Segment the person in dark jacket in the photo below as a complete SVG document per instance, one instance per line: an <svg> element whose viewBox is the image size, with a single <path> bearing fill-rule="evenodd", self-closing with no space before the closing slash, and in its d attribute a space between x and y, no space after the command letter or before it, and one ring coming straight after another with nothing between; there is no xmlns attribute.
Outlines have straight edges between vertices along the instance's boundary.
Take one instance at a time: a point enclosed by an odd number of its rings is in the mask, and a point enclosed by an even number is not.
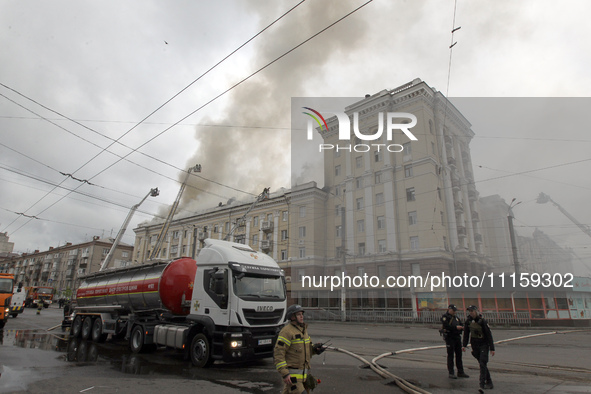
<svg viewBox="0 0 591 394"><path fill-rule="evenodd" d="M462 359L462 339L461 337L464 327L460 319L456 316L457 308L454 304L450 304L447 311L441 318L442 325L441 332L446 344L447 352L447 364L450 379L465 378L469 377L464 371ZM457 377L454 372L454 355L455 357L455 361L458 372Z"/></svg>
<svg viewBox="0 0 591 394"><path fill-rule="evenodd" d="M470 341L473 356L479 362L480 370L480 374L479 379L480 389L493 389L493 383L487 365L489 358L489 351L493 357L495 354L495 348L492 334L487 322L478 311L476 306L471 305L467 309L469 314L464 327L463 352Z"/></svg>

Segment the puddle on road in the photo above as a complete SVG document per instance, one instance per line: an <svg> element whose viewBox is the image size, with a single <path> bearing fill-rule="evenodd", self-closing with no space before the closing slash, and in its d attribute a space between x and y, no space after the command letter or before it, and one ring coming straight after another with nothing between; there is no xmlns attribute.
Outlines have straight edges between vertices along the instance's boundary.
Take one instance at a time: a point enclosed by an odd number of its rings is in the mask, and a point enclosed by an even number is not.
<svg viewBox="0 0 591 394"><path fill-rule="evenodd" d="M163 378L180 377L206 381L228 387L245 391L258 393L271 391L280 388L280 384L277 380L275 371L271 362L260 360L238 364L216 364L212 367L205 369L194 368L189 361L184 359L182 352L177 350L161 348L154 352L143 354L134 354L128 348L126 341L113 342L109 341L100 344L79 338L70 338L67 333L58 332L54 333L38 330L0 330L0 348L8 346L58 352L57 358L75 367L91 366L114 369L125 374L162 376Z"/></svg>

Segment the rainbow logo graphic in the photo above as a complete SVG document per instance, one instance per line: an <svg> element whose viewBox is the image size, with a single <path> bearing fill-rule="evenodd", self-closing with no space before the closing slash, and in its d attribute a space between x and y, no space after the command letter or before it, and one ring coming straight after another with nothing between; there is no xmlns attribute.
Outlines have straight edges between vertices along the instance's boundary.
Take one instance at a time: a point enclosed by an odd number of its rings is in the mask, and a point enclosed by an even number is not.
<svg viewBox="0 0 591 394"><path fill-rule="evenodd" d="M309 107L301 107L303 108L310 111L314 113L315 115L312 114L308 112L303 112L303 114L305 114L309 116L315 120L318 124L320 128L320 130L324 124L324 126L326 131L328 131L328 127L326 121L322 115L317 111ZM312 132L311 127L308 127L308 139L312 139ZM322 123L319 121L322 120ZM317 115L318 117L314 116ZM320 119L317 118L319 117Z"/></svg>

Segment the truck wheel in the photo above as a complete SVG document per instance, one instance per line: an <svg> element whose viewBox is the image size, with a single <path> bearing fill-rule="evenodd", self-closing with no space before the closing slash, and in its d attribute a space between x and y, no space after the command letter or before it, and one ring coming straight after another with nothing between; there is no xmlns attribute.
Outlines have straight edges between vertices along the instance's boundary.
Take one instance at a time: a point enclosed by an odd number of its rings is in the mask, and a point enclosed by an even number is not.
<svg viewBox="0 0 591 394"><path fill-rule="evenodd" d="M139 353L143 351L144 345L144 333L143 329L139 324L133 327L131 332L129 342L132 353Z"/></svg>
<svg viewBox="0 0 591 394"><path fill-rule="evenodd" d="M102 320L100 317L97 317L94 322L92 328L92 339L94 342L101 343L105 341L108 335L103 333Z"/></svg>
<svg viewBox="0 0 591 394"><path fill-rule="evenodd" d="M74 318L74 319L71 330L71 336L78 338L80 335L82 328L83 323L82 316L78 315Z"/></svg>
<svg viewBox="0 0 591 394"><path fill-rule="evenodd" d="M88 339L91 337L93 320L91 316L87 316L84 320L84 321L82 325L82 329L81 334L83 339Z"/></svg>
<svg viewBox="0 0 591 394"><path fill-rule="evenodd" d="M15 314L11 314L11 315L13 318L17 318L18 317L18 313L13 313Z"/></svg>
<svg viewBox="0 0 591 394"><path fill-rule="evenodd" d="M190 355L193 365L199 368L204 368L209 366L213 363L213 359L211 357L211 347L208 338L204 334L200 333L193 338L191 344L190 351Z"/></svg>

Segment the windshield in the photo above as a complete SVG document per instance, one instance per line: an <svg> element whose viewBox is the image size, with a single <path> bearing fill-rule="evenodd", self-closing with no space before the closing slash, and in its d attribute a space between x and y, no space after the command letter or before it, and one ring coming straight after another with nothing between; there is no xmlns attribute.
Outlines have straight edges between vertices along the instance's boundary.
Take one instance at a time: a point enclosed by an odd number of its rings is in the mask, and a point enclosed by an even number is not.
<svg viewBox="0 0 591 394"><path fill-rule="evenodd" d="M38 294L52 294L52 290L54 289L48 288L40 288L37 290Z"/></svg>
<svg viewBox="0 0 591 394"><path fill-rule="evenodd" d="M1 278L0 281L0 293L8 293L12 294L13 292L13 280L11 279L5 278Z"/></svg>
<svg viewBox="0 0 591 394"><path fill-rule="evenodd" d="M279 301L285 299L285 290L282 277L273 277L250 275L247 274L240 278L241 274L237 275L235 273L234 280L234 291L236 295L242 299L248 300L271 299Z"/></svg>

